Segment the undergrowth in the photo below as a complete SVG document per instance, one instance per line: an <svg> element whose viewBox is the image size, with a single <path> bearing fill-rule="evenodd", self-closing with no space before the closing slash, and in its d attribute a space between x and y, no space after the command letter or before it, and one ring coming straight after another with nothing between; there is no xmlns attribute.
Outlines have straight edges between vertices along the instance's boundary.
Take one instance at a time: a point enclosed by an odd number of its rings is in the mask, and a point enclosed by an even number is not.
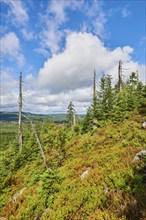
<svg viewBox="0 0 146 220"><path fill-rule="evenodd" d="M49 168L45 168L38 148L33 135L29 129L29 125L25 125L24 131L23 148L21 155L18 151L16 138L18 137L14 134L13 141L3 143L0 162L1 167L0 176L1 174L0 188L1 192L0 205L1 212L0 216L10 220L32 220L36 218L43 220L109 220L123 219L135 220L146 219L145 209L146 205L146 186L143 182L143 178L140 172L145 166L145 161L132 162L137 152L146 148L146 131L140 126L144 119L141 115L137 114L118 124L114 124L110 123L102 128L97 128L93 131L82 135L79 129L69 128L64 125L56 125L47 120L36 128L44 150ZM88 170L87 175L82 179L81 175ZM24 189L23 193L19 195L20 189ZM14 195L18 195L16 201L14 201Z"/></svg>

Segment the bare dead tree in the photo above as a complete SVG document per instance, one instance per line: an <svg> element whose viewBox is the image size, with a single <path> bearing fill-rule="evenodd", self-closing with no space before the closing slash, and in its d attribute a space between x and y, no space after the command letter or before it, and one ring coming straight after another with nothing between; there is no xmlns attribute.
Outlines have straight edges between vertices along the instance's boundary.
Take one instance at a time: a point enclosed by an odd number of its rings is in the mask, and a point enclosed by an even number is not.
<svg viewBox="0 0 146 220"><path fill-rule="evenodd" d="M41 143L38 136L36 131L35 128L34 124L33 124L32 120L31 120L26 116L22 114L23 118L24 117L30 122L31 126L33 132L37 143L41 153L45 167L48 168L47 162L43 149L41 145Z"/></svg>
<svg viewBox="0 0 146 220"><path fill-rule="evenodd" d="M76 124L76 114L74 109L73 120L73 126L77 125Z"/></svg>
<svg viewBox="0 0 146 220"><path fill-rule="evenodd" d="M96 124L97 121L96 116L96 111L97 103L96 88L96 73L94 69L93 80L93 128L95 129L97 127Z"/></svg>
<svg viewBox="0 0 146 220"><path fill-rule="evenodd" d="M19 112L18 127L18 138L19 150L21 153L22 149L22 72L20 72L19 87Z"/></svg>
<svg viewBox="0 0 146 220"><path fill-rule="evenodd" d="M122 62L120 59L118 69L118 87L119 93L122 89L123 84L122 77Z"/></svg>
<svg viewBox="0 0 146 220"><path fill-rule="evenodd" d="M96 73L94 69L93 83L93 101L95 99L96 95Z"/></svg>

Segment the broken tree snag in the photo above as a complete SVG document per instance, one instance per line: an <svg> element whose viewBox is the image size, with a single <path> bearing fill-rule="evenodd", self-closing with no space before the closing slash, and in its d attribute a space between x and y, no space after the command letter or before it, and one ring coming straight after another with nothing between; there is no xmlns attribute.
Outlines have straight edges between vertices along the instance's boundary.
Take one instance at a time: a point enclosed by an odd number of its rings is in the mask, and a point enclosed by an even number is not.
<svg viewBox="0 0 146 220"><path fill-rule="evenodd" d="M122 62L120 59L118 69L118 87L119 93L122 89L123 84L122 79Z"/></svg>
<svg viewBox="0 0 146 220"><path fill-rule="evenodd" d="M21 115L24 117L30 122L31 126L33 132L37 143L41 153L45 167L48 168L47 162L43 149L41 145L41 143L38 136L33 123L29 118L24 115Z"/></svg>
<svg viewBox="0 0 146 220"><path fill-rule="evenodd" d="M43 160L45 167L48 168L45 155L43 150L39 139L37 134L33 123L31 122L33 121L30 121L32 129L34 133L34 135L36 139L39 149L40 149Z"/></svg>
<svg viewBox="0 0 146 220"><path fill-rule="evenodd" d="M73 120L73 126L77 125L76 124L76 116L75 111L74 109Z"/></svg>
<svg viewBox="0 0 146 220"><path fill-rule="evenodd" d="M96 123L97 125L96 112L97 103L96 88L96 73L94 69L93 82L93 129L96 129L97 128Z"/></svg>
<svg viewBox="0 0 146 220"><path fill-rule="evenodd" d="M18 138L19 150L21 153L22 149L22 72L20 72L19 87L19 112L18 127Z"/></svg>
<svg viewBox="0 0 146 220"><path fill-rule="evenodd" d="M96 73L94 69L93 83L93 101L96 96Z"/></svg>

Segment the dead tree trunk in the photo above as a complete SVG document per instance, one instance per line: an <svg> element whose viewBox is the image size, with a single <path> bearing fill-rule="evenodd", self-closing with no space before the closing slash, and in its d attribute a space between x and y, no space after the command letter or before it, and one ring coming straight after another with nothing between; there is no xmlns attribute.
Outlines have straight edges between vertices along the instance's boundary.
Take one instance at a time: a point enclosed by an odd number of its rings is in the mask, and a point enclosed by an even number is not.
<svg viewBox="0 0 146 220"><path fill-rule="evenodd" d="M73 126L77 125L76 124L76 114L74 110L73 119Z"/></svg>
<svg viewBox="0 0 146 220"><path fill-rule="evenodd" d="M37 134L33 123L31 122L33 121L30 121L32 129L34 133L34 135L36 139L36 141L40 150L43 160L45 167L48 168L45 155L43 150L39 139Z"/></svg>
<svg viewBox="0 0 146 220"><path fill-rule="evenodd" d="M93 83L93 111L95 114L96 108L96 73L94 69Z"/></svg>
<svg viewBox="0 0 146 220"><path fill-rule="evenodd" d="M22 149L22 72L20 72L19 88L19 112L18 127L18 138L19 150L21 153Z"/></svg>
<svg viewBox="0 0 146 220"><path fill-rule="evenodd" d="M93 128L95 129L97 127L96 124L97 123L96 114L97 101L96 90L96 73L94 69L93 83Z"/></svg>
<svg viewBox="0 0 146 220"><path fill-rule="evenodd" d="M119 93L122 89L123 84L122 79L122 62L120 59L119 63L118 72L118 87Z"/></svg>
<svg viewBox="0 0 146 220"><path fill-rule="evenodd" d="M41 153L45 167L48 168L48 167L45 155L42 147L38 136L33 123L29 118L24 115L22 116L24 117L30 122L31 126L33 132L37 143Z"/></svg>

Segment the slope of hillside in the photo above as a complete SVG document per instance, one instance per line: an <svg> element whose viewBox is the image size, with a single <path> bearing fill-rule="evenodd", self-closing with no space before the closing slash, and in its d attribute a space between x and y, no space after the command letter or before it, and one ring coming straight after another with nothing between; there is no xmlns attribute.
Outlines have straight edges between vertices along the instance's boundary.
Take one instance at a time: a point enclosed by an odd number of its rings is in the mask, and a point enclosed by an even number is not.
<svg viewBox="0 0 146 220"><path fill-rule="evenodd" d="M144 177L145 173L145 159L133 162L136 153L146 148L146 132L141 125L145 118L139 114L135 114L130 118L117 125L110 124L102 128L98 128L93 132L81 135L77 129L70 129L62 125L56 125L47 121L37 127L37 131L44 149L49 168L46 169L42 161L39 150L35 142L34 135L30 132L29 125L26 125L24 129L23 150L21 154L18 153L16 138L10 143L6 144L6 148L1 150L1 179L0 183L1 187L1 192L0 204L1 212L0 217L12 220L39 220L37 219L46 220L102 220L115 219L144 220L146 217L146 186Z"/></svg>

